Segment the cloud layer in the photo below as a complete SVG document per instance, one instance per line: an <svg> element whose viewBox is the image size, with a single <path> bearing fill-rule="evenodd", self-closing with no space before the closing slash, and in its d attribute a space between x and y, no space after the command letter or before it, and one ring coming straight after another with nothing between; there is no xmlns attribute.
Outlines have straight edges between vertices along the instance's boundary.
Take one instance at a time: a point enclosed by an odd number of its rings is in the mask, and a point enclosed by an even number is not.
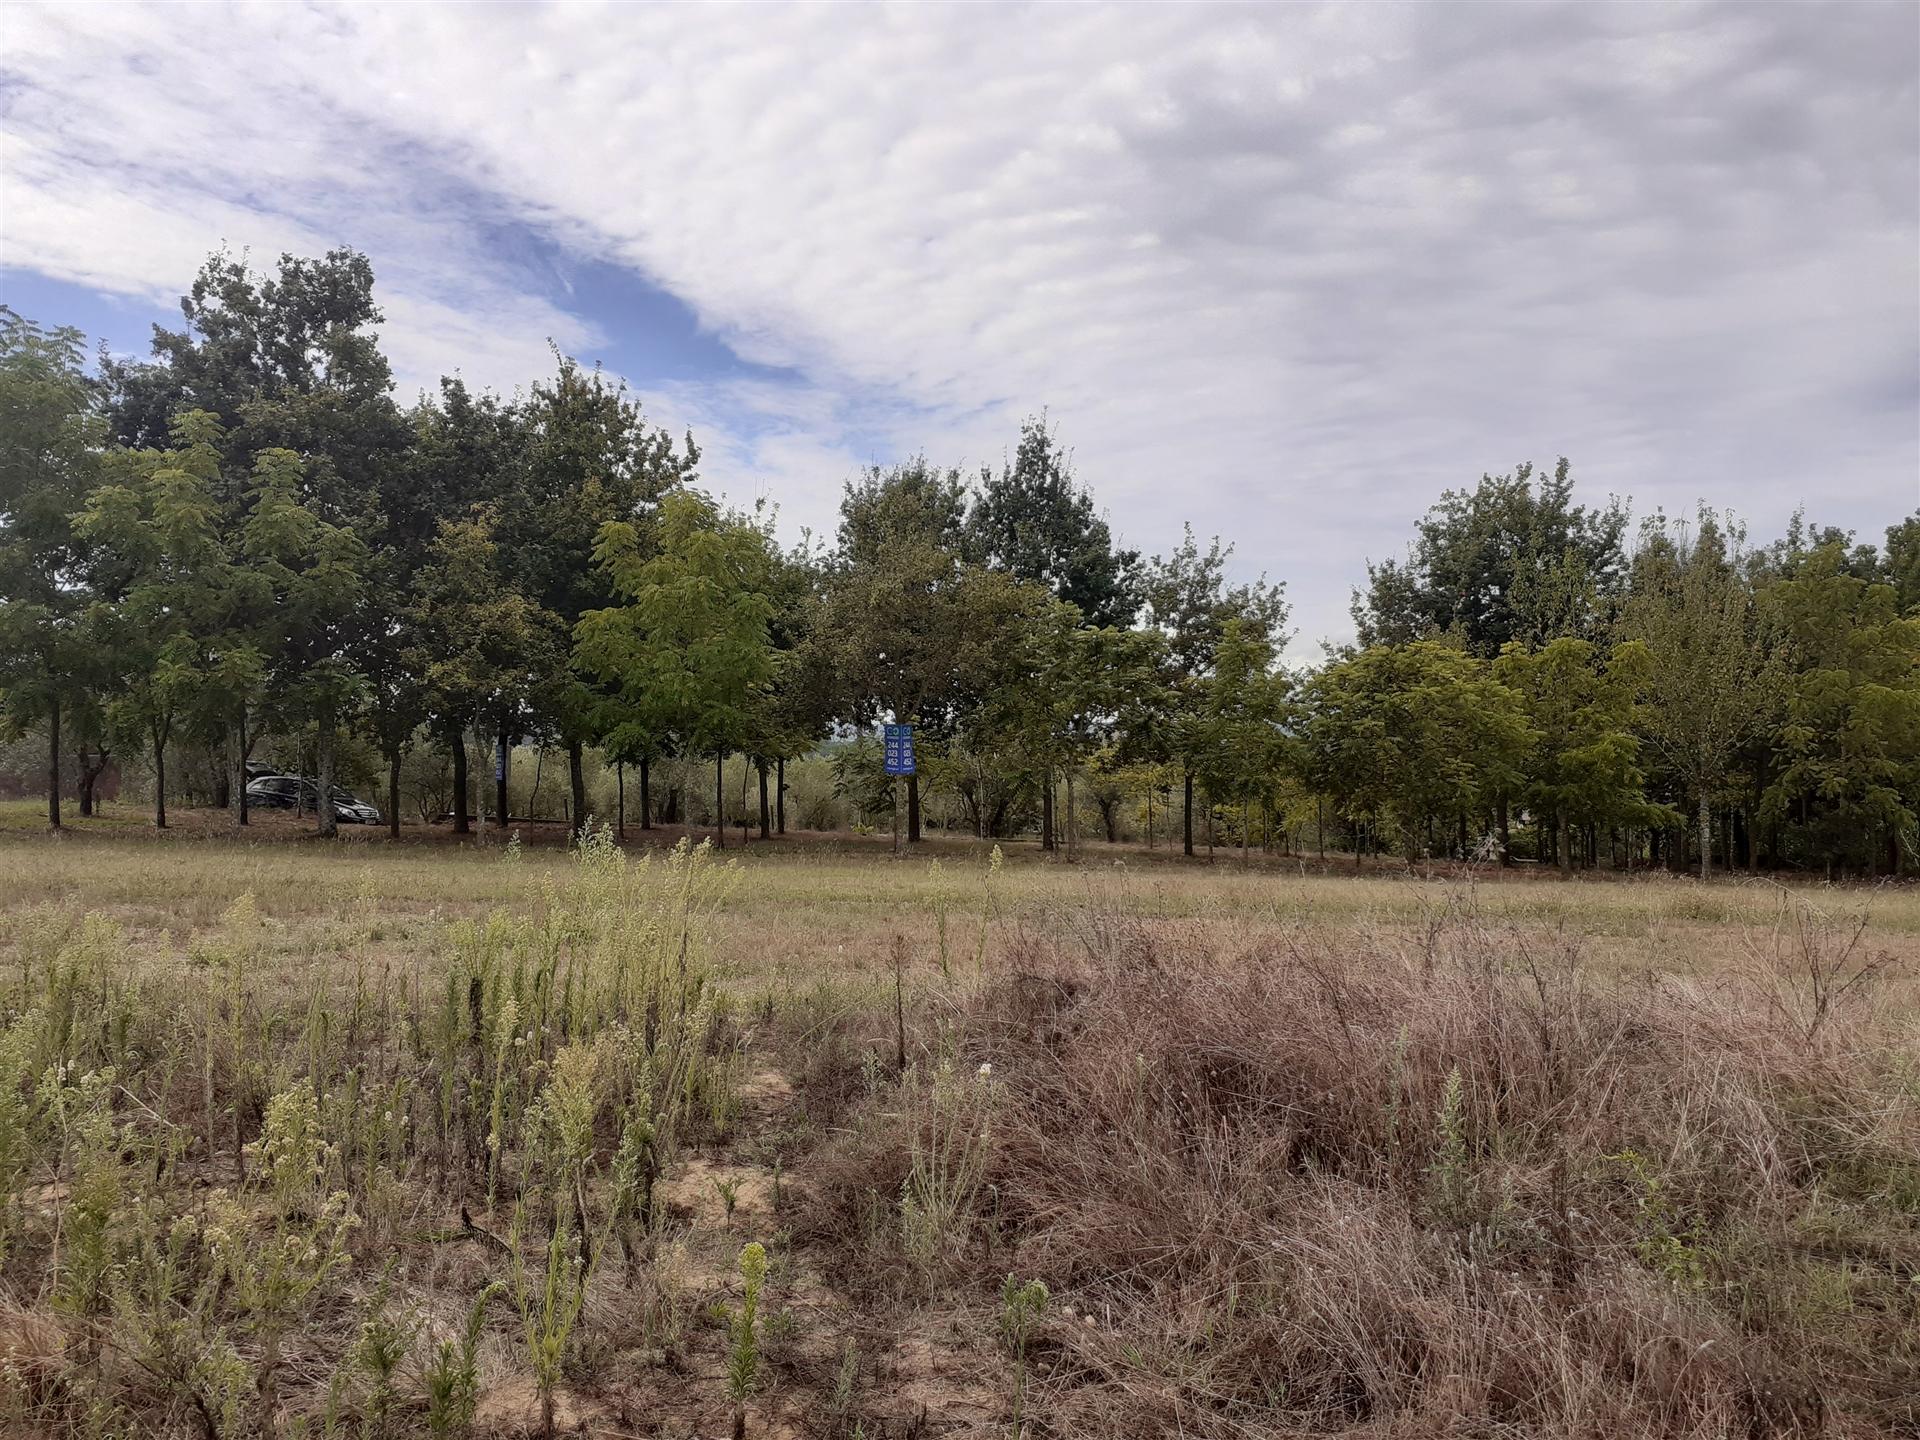
<svg viewBox="0 0 1920 1440"><path fill-rule="evenodd" d="M387 346L410 384L458 364L471 379L510 387L545 369L544 339L619 362L621 339L563 285L568 262L611 263L676 296L740 358L789 372L785 381L693 372L650 388L656 410L702 428L713 472L738 499L771 491L795 522L824 527L848 467L913 449L976 463L999 456L1021 412L1047 405L1120 530L1150 552L1175 542L1182 518L1239 542L1241 561L1290 581L1305 642L1338 632L1363 557L1393 554L1437 490L1523 459L1569 454L1588 488L1678 510L1701 496L1774 527L1798 504L1844 525L1883 527L1920 501L1920 19L1911 5L1823 7L719 8L8 8L0 68L5 262L106 290L171 297L215 241L311 252L346 239L373 254L388 310Z"/></svg>

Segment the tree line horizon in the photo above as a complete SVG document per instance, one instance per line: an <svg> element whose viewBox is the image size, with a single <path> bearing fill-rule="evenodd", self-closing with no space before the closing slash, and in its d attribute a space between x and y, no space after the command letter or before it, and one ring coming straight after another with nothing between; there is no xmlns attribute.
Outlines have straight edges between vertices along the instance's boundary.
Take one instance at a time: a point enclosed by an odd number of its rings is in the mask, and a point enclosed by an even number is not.
<svg viewBox="0 0 1920 1440"><path fill-rule="evenodd" d="M1417 518L1406 558L1373 564L1353 600L1356 639L1301 670L1281 663L1290 613L1283 581L1231 582L1219 538L1149 558L1118 543L1044 413L1029 417L1002 465L967 472L917 456L848 479L833 542L779 543L767 509L727 509L699 487L699 447L650 423L623 385L555 350L555 373L507 399L448 378L411 408L396 403L366 256L339 250L258 273L224 251L210 257L146 360L88 359L85 336L0 310L0 726L46 740L48 823L60 826L63 748L78 758L82 812L108 759L140 757L153 776L154 824L165 828L169 754L216 756L236 824L247 824L246 763L264 736L299 736L327 793L342 745L363 745L386 763L388 824L398 835L401 763L424 746L451 756L453 830L468 833L475 813L467 745L550 744L567 751L572 824L584 825L587 751L639 772L642 824L652 824L649 767L669 758L744 759L759 777L761 834L785 796L785 765L836 738L834 782L870 813L892 806L872 728L883 718L914 723L923 772L903 787L908 838L921 838L924 791L949 797L980 837L1036 833L1047 850L1077 844L1076 794L1092 786L1111 838L1114 805L1177 803L1182 845L1298 846L1307 832L1350 850L1585 866L1774 867L1869 875L1912 871L1920 796L1920 512L1890 517L1883 544L1794 518L1781 538L1757 546L1728 514L1631 518L1623 501L1576 504L1570 464L1484 475Z"/></svg>

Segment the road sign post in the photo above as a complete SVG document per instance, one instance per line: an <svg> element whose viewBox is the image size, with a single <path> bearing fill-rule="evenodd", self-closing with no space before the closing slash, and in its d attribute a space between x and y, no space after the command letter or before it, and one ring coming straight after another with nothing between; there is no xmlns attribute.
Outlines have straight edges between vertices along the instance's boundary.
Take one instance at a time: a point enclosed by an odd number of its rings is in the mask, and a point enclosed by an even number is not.
<svg viewBox="0 0 1920 1440"><path fill-rule="evenodd" d="M893 830L893 850L896 855L901 851L900 813L898 791L898 776L912 776L915 772L912 725L908 724L888 724L883 727L883 758L884 772L890 779L890 794Z"/></svg>

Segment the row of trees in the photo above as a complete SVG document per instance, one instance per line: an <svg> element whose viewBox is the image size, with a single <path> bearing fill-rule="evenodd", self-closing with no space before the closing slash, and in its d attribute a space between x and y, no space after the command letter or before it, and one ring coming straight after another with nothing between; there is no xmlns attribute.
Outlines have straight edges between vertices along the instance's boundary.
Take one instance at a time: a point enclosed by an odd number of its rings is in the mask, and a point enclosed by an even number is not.
<svg viewBox="0 0 1920 1440"><path fill-rule="evenodd" d="M506 756L529 739L566 750L578 824L588 750L638 772L641 823L651 823L650 768L663 757L747 757L759 776L761 833L778 825L784 764L836 737L838 782L871 814L891 803L875 745L844 742L888 717L917 725L924 771L903 788L908 836L921 835L923 784L943 791L977 834L1078 835L1077 805L1090 793L1112 833L1115 808L1177 795L1182 843L1282 844L1340 830L1356 852L1534 854L1568 867L1611 859L1901 869L1911 855L1920 770L1920 515L1890 529L1884 549L1801 525L1763 549L1708 512L1683 525L1654 515L1631 538L1624 508L1577 506L1567 468L1486 478L1431 510L1405 560L1375 567L1354 603L1358 641L1307 673L1280 664L1289 612L1280 586L1229 582L1227 549L1193 538L1152 560L1117 545L1044 416L1029 420L1002 465L970 475L917 458L851 480L832 545L780 546L768 512L728 512L698 487L698 448L651 425L624 388L556 353L554 374L513 397L473 394L457 379L403 410L376 341L371 267L346 251L256 274L226 254L211 258L147 362L87 361L83 337L4 314L0 346L0 699L9 728L47 737L49 820L58 826L64 750L86 781L111 757L144 754L154 775L155 824L166 825L167 756L185 746L218 750L236 823L246 824L246 763L263 736L299 735L326 787L344 736L383 756L395 829L402 761L419 746L444 745L454 767L452 827L470 828L469 736L496 751L493 813L507 815Z"/></svg>
<svg viewBox="0 0 1920 1440"><path fill-rule="evenodd" d="M1649 517L1629 551L1626 512L1617 502L1595 512L1574 505L1566 461L1548 478L1524 468L1443 498L1421 524L1407 563L1374 567L1353 611L1363 650L1321 679L1370 657L1425 658L1487 686L1471 698L1474 761L1416 744L1417 771L1465 801L1489 802L1504 844L1509 803L1523 803L1566 865L1624 831L1644 830L1648 849L1682 865L1690 837L1703 875L1714 859L1876 872L1909 864L1920 775L1920 513L1888 529L1884 550L1796 519L1779 542L1756 550L1738 525L1703 508L1690 524ZM1404 835L1413 811L1437 809L1442 796L1402 797L1392 816ZM1442 660L1420 636L1443 635L1453 655ZM1316 779L1351 795L1323 769ZM1692 837L1677 833L1681 816L1690 818Z"/></svg>

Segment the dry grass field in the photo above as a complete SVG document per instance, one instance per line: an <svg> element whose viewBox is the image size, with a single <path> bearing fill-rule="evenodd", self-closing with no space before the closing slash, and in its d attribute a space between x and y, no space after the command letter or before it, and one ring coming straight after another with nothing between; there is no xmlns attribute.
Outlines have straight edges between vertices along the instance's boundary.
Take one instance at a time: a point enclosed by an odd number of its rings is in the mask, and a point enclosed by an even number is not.
<svg viewBox="0 0 1920 1440"><path fill-rule="evenodd" d="M1078 866L951 841L895 862L881 842L817 837L723 853L550 844L317 843L271 817L243 844L209 823L158 839L113 814L52 840L9 806L0 817L0 1425L23 1436L604 1436L1897 1436L1920 1430L1920 893L1675 880L1322 873L1293 861L1196 865L1094 846Z"/></svg>

